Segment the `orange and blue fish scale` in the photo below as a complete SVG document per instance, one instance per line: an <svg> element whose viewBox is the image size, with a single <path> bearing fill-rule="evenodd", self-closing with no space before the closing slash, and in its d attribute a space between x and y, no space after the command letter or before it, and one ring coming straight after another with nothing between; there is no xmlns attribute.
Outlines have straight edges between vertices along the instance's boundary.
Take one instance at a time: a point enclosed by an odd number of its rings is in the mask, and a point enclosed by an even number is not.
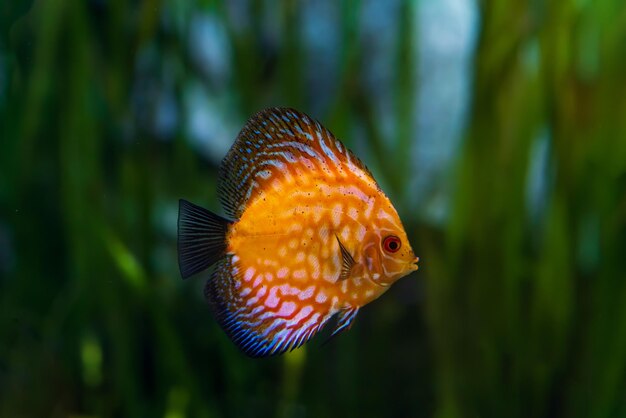
<svg viewBox="0 0 626 418"><path fill-rule="evenodd" d="M235 219L225 229L223 255L212 278L208 280L206 294L220 323L232 340L250 356L263 356L281 353L299 346L309 340L336 314L338 319L333 335L348 328L361 307L379 297L397 279L417 269L417 261L396 211L363 164L317 121L293 109L268 109L250 119L222 164L220 172L220 194L229 215Z"/></svg>

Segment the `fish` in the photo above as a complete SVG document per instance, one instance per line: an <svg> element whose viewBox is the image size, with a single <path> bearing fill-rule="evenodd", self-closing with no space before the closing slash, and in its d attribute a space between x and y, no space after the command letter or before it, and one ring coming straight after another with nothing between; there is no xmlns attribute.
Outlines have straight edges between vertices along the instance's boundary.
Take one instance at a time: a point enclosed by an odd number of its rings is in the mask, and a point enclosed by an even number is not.
<svg viewBox="0 0 626 418"><path fill-rule="evenodd" d="M245 124L219 167L218 194L227 216L223 217L186 200L179 199L178 236L178 257L180 272L183 280L215 266L205 285L204 294L218 323L235 345L250 357L264 357L281 354L302 346L322 330L332 317L336 319L330 338L350 328L361 308L381 296L397 280L418 269L419 258L415 256L397 211L364 164L319 122L306 114L290 108L268 108L252 116Z"/></svg>

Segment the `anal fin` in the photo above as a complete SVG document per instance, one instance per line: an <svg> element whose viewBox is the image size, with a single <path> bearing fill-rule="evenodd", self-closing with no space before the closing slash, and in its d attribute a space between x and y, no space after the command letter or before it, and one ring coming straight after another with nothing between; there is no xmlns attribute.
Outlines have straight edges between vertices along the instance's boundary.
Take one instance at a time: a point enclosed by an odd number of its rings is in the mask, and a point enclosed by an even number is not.
<svg viewBox="0 0 626 418"><path fill-rule="evenodd" d="M266 357L281 354L301 346L316 335L324 326L331 316L324 313L316 314L310 314L297 321L265 308L262 302L248 304L252 296L243 292L244 286L237 274L241 267L233 263L233 257L227 254L219 260L212 274L205 287L205 295L219 324L235 345L250 357Z"/></svg>
<svg viewBox="0 0 626 418"><path fill-rule="evenodd" d="M335 328L331 334L324 343L325 345L330 341L336 336L342 332L350 329L355 318L360 308L358 307L351 307L340 310L337 316L337 322Z"/></svg>

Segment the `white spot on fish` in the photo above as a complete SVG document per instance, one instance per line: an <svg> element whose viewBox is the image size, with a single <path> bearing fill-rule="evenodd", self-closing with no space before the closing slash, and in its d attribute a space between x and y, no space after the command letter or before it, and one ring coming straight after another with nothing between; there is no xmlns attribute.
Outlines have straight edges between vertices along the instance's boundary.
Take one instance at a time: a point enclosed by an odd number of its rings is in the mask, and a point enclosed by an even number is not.
<svg viewBox="0 0 626 418"><path fill-rule="evenodd" d="M261 170L256 173L256 176L259 176L264 179L267 179L272 176L270 175L272 174L270 170Z"/></svg>
<svg viewBox="0 0 626 418"><path fill-rule="evenodd" d="M253 284L253 287L258 287L263 280L263 276L262 274L258 274Z"/></svg>
<svg viewBox="0 0 626 418"><path fill-rule="evenodd" d="M313 286L310 286L303 291L298 294L298 296L300 300L304 300L308 299L312 297L315 290L315 286L311 285Z"/></svg>
<svg viewBox="0 0 626 418"><path fill-rule="evenodd" d="M306 277L306 271L303 269L298 269L300 270L295 270L292 275L294 279L305 279Z"/></svg>
<svg viewBox="0 0 626 418"><path fill-rule="evenodd" d="M366 202L369 198L369 196L365 193L358 187L354 185L350 185L352 186L344 187L340 188L341 193L346 194L353 196L357 198L362 202Z"/></svg>
<svg viewBox="0 0 626 418"><path fill-rule="evenodd" d="M337 279L338 275L337 270L333 270L332 266L328 263L324 263L323 268L323 279L328 282L333 283L335 283Z"/></svg>
<svg viewBox="0 0 626 418"><path fill-rule="evenodd" d="M328 226L324 224L325 225L322 225L318 231L318 235L320 239L325 240L328 238L329 234L329 230Z"/></svg>
<svg viewBox="0 0 626 418"><path fill-rule="evenodd" d="M371 197L367 202L367 206L365 211L364 214L366 219L370 219L374 206L375 201L373 197Z"/></svg>
<svg viewBox="0 0 626 418"><path fill-rule="evenodd" d="M336 253L331 257L333 267L335 272L340 272L341 270L341 263L340 250L338 249Z"/></svg>
<svg viewBox="0 0 626 418"><path fill-rule="evenodd" d="M309 316L313 311L313 307L309 305L307 305L300 309L300 310L297 315L293 318L293 323L298 323L302 320Z"/></svg>
<svg viewBox="0 0 626 418"><path fill-rule="evenodd" d="M327 298L327 296L325 292L321 291L317 293L315 300L318 303L322 303L326 302Z"/></svg>
<svg viewBox="0 0 626 418"><path fill-rule="evenodd" d="M288 233L297 232L301 231L302 229L302 225L299 223L292 223L288 229Z"/></svg>
<svg viewBox="0 0 626 418"><path fill-rule="evenodd" d="M274 308L278 306L279 300L278 296L277 295L277 287L272 287L265 301L265 305L270 308Z"/></svg>
<svg viewBox="0 0 626 418"><path fill-rule="evenodd" d="M320 221L322 217L324 212L324 208L320 205L318 203L313 209L313 213L312 211L313 217L313 222L317 225Z"/></svg>
<svg viewBox="0 0 626 418"><path fill-rule="evenodd" d="M338 227L340 224L342 220L342 214L337 212L333 212L332 215L332 222L335 227Z"/></svg>
<svg viewBox="0 0 626 418"><path fill-rule="evenodd" d="M278 254L280 257L285 257L287 254L287 248L284 246L280 247Z"/></svg>
<svg viewBox="0 0 626 418"><path fill-rule="evenodd" d="M311 271L318 271L319 269L319 261L318 257L312 254L309 254L308 259L309 264L311 268Z"/></svg>
<svg viewBox="0 0 626 418"><path fill-rule="evenodd" d="M296 288L298 287L293 287L287 284L284 284L280 286L279 287L282 295L296 295L300 293L300 289Z"/></svg>
<svg viewBox="0 0 626 418"><path fill-rule="evenodd" d="M247 268L245 273L244 274L244 281L248 282L249 281L251 280L254 275L255 271L256 270L252 267L248 267L250 268Z"/></svg>
<svg viewBox="0 0 626 418"><path fill-rule="evenodd" d="M366 229L363 225L359 225L359 226L356 232L356 237L357 241L362 242L364 239L366 233Z"/></svg>
<svg viewBox="0 0 626 418"><path fill-rule="evenodd" d="M296 304L293 302L283 302L278 312L278 315L284 317L290 316L296 309Z"/></svg>
<svg viewBox="0 0 626 418"><path fill-rule="evenodd" d="M301 251L302 252L298 252L295 259L296 262L300 262L304 261L305 257L305 253Z"/></svg>
<svg viewBox="0 0 626 418"><path fill-rule="evenodd" d="M388 220L395 227L399 229L400 229L393 217L388 212L383 209L381 209L378 211L377 218L382 220L383 219Z"/></svg>
<svg viewBox="0 0 626 418"><path fill-rule="evenodd" d="M284 278L288 275L289 271L290 270L286 267L283 267L279 269L276 274L277 278Z"/></svg>
<svg viewBox="0 0 626 418"><path fill-rule="evenodd" d="M263 285L258 291L256 295L257 298L260 298L264 296L267 292L267 286Z"/></svg>

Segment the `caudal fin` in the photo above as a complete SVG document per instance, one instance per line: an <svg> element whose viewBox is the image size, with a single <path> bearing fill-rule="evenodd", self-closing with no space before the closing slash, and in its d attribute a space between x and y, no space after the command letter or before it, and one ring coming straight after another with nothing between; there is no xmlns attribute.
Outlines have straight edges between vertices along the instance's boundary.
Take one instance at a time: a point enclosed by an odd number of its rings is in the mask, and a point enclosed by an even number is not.
<svg viewBox="0 0 626 418"><path fill-rule="evenodd" d="M178 230L178 259L180 272L183 280L206 269L219 260L225 254L226 246L226 233L231 222L201 207L180 198L179 203Z"/></svg>

